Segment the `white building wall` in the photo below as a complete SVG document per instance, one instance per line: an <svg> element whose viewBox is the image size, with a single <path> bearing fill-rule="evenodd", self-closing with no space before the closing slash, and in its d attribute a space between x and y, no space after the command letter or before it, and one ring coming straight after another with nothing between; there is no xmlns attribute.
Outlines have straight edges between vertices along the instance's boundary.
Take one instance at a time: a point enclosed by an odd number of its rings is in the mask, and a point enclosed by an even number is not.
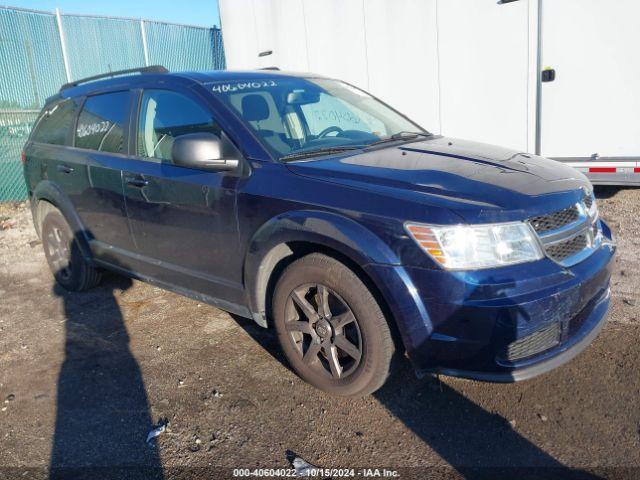
<svg viewBox="0 0 640 480"><path fill-rule="evenodd" d="M529 99L529 0L499 6L492 0L220 0L220 8L228 67L237 69L276 66L284 70L308 71L338 78L364 88L399 110L432 132L501 144L524 150L528 149ZM259 52L273 50L270 56L258 57Z"/></svg>
<svg viewBox="0 0 640 480"><path fill-rule="evenodd" d="M442 133L448 135L526 150L528 145L529 31L529 8L527 0L498 6L495 1L473 0L447 0L438 2L438 46L440 73L440 100Z"/></svg>
<svg viewBox="0 0 640 480"><path fill-rule="evenodd" d="M544 65L557 69L556 81L543 84L542 103L542 152L552 157L590 157L595 154L605 157L640 157L640 90L638 86L640 79L640 0L628 0L604 1L600 0L545 0L543 6L542 60Z"/></svg>
<svg viewBox="0 0 640 480"><path fill-rule="evenodd" d="M258 44L258 35L256 24L253 0L220 0L219 6L225 53L225 57L227 68L231 69L256 68L261 66L258 60L258 54L261 50Z"/></svg>
<svg viewBox="0 0 640 480"><path fill-rule="evenodd" d="M437 133L441 132L440 121L440 111L438 83L437 18L436 0L395 0L391 2L384 0L366 0L364 9L367 41L368 90L430 131Z"/></svg>
<svg viewBox="0 0 640 480"><path fill-rule="evenodd" d="M536 152L536 106L541 105L540 129L542 154L553 157L590 157L596 153L604 157L640 158L640 96L636 84L640 74L640 57L634 50L640 42L640 0L520 0L499 6L495 0L219 0L228 68L249 68L277 66L284 70L308 71L343 79L369 91L433 132ZM541 99L538 103L538 6L542 4L542 65L557 69L556 82L541 84ZM259 59L258 52L273 49L273 55Z"/></svg>
<svg viewBox="0 0 640 480"><path fill-rule="evenodd" d="M365 89L368 89L368 75L365 21L364 22L363 0L303 0L307 36L306 37L310 71L341 79Z"/></svg>
<svg viewBox="0 0 640 480"><path fill-rule="evenodd" d="M303 1L298 0L261 0L253 1L254 9L254 16L253 20L256 26L258 48L259 52L273 50L272 55L258 58L258 65L264 67L285 64L293 71L309 71L309 54L307 50L307 36Z"/></svg>

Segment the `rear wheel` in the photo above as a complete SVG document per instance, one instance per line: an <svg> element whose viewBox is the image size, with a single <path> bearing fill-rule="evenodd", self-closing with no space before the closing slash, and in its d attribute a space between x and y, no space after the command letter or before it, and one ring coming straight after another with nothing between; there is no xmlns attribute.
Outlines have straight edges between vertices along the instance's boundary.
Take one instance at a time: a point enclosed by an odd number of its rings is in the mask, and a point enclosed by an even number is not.
<svg viewBox="0 0 640 480"><path fill-rule="evenodd" d="M67 290L76 291L81 291L89 289L95 286L100 282L101 276L100 271L90 264L82 255L77 240L63 215L58 210L51 210L46 215L43 221L41 229L42 240L45 256L56 281Z"/></svg>
<svg viewBox="0 0 640 480"><path fill-rule="evenodd" d="M373 392L383 385L389 373L394 346L389 327L379 306L372 294L356 274L343 264L328 256L321 254L311 254L294 262L284 271L275 288L273 305L274 321L281 347L294 370L305 380L320 389L332 394L343 396L362 396Z"/></svg>

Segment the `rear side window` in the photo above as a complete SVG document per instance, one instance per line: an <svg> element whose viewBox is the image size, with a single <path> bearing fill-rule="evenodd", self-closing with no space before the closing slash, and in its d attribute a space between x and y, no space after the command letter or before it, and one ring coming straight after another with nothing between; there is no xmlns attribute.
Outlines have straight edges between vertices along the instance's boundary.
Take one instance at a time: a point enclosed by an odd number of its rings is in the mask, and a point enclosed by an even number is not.
<svg viewBox="0 0 640 480"><path fill-rule="evenodd" d="M77 103L70 99L54 105L45 110L39 119L34 129L32 141L37 142L58 145L65 145L70 137L70 133L73 127L78 108Z"/></svg>
<svg viewBox="0 0 640 480"><path fill-rule="evenodd" d="M209 112L193 100L179 93L166 90L146 90L143 95L140 110L137 140L137 155L142 157L159 159L170 163L172 158L172 148L174 140L179 136L192 133L213 133L220 136L221 132L219 125Z"/></svg>
<svg viewBox="0 0 640 480"><path fill-rule="evenodd" d="M127 149L125 143L125 126L129 111L130 92L116 92L92 96L87 98L78 119L75 143L76 147L111 153L125 154Z"/></svg>

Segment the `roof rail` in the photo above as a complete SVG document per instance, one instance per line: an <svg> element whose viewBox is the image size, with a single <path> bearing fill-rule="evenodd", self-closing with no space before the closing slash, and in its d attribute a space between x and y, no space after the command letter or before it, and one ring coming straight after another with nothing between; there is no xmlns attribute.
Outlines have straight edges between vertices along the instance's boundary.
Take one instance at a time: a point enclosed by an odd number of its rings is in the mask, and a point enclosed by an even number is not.
<svg viewBox="0 0 640 480"><path fill-rule="evenodd" d="M268 67L264 67L257 69L260 70L265 70L280 71L280 68L276 66L272 66Z"/></svg>
<svg viewBox="0 0 640 480"><path fill-rule="evenodd" d="M61 85L60 91L77 86L81 84L100 79L113 77L133 73L139 73L143 74L148 73L168 73L168 70L164 66L158 65L150 66L130 69L115 71L97 75L88 77Z"/></svg>

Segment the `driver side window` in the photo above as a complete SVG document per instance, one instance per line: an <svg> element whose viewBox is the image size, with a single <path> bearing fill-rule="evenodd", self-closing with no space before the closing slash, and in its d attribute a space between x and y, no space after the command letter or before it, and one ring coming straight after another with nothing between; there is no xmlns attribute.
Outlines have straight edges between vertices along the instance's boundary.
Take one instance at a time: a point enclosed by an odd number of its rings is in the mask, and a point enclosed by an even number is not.
<svg viewBox="0 0 640 480"><path fill-rule="evenodd" d="M315 136L319 134L324 130L331 127L338 127L342 130L355 130L373 134L379 137L386 135L386 129L383 123L365 112L352 105L350 105L333 96L322 93L318 102L309 104L301 105L301 109L309 128L310 133Z"/></svg>
<svg viewBox="0 0 640 480"><path fill-rule="evenodd" d="M144 158L154 158L170 163L172 159L172 148L174 140L181 135L206 132L221 135L220 127L210 113L193 100L179 93L167 90L144 90L140 109L137 139L137 155Z"/></svg>

